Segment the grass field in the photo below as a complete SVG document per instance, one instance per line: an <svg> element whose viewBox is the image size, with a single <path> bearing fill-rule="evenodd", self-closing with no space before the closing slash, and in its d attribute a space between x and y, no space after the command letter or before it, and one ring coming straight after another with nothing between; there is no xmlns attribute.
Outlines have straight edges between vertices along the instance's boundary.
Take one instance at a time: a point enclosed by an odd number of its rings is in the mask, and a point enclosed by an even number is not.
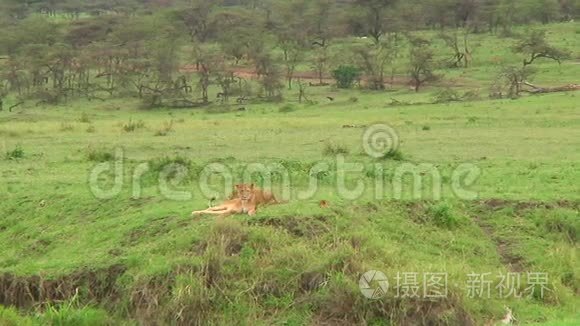
<svg viewBox="0 0 580 326"><path fill-rule="evenodd" d="M0 323L4 325L231 324L258 325L349 324L387 325L392 324L492 324L502 319L508 306L520 324L573 325L579 322L580 266L577 255L580 224L580 117L577 92L527 96L514 100L488 100L484 91L493 71L482 46L480 63L462 73L450 70L445 78L460 77L468 84L461 89L483 89L480 101L429 104L441 88L434 84L417 94L405 88L385 93L317 87L309 88L310 104L298 104L293 93L286 93L287 103L247 104L244 111L216 106L197 110L139 110L137 101L122 99L103 102L73 102L57 107L22 106L13 112L0 112L0 217L0 305ZM279 163L289 174L291 192L288 203L260 208L256 216L191 218L191 210L206 208L208 199L200 187L204 167L215 162L230 170L234 181L238 182L249 163ZM389 124L399 135L399 158L376 160L365 154L362 141L365 129L377 123ZM437 299L397 296L397 274L418 273L418 285L410 281L402 285L423 289L425 273L446 273L447 294ZM117 154L122 152L122 187L112 198L98 199L91 187L90 174L100 163L115 163ZM561 65L539 62L538 85L556 85L577 82L580 66L573 59ZM360 275L372 269L384 272L391 286L380 300L366 299L359 290ZM363 164L363 170L346 176L348 188L361 180L366 188L356 199L347 199L339 193L337 155L346 161ZM190 173L170 189L191 192L191 198L168 195L158 181L160 171L170 162L187 167ZM395 177L405 163L427 173L420 198L412 198L413 180L405 177L400 198L393 191ZM454 171L463 163L478 171L478 178L464 186L478 197L465 200L452 191ZM318 183L317 191L303 199L298 194L312 182L311 167L327 162L329 171L314 178ZM549 35L561 44L578 45L577 25L560 25L563 35ZM491 295L474 295L473 275L490 273ZM521 280L507 287L524 295L502 294L501 276L521 275ZM441 200L432 197L431 168L441 174ZM546 293L540 295L528 273L546 273ZM226 196L217 174L206 183L221 200ZM136 187L134 173L143 162L150 165ZM103 187L112 185L115 177L106 173L97 182ZM374 193L378 179L386 192L377 198ZM275 176L273 190L280 194L280 178ZM329 208L319 208L319 200L329 201ZM392 98L409 104L393 105ZM260 184L259 175L251 180Z"/></svg>

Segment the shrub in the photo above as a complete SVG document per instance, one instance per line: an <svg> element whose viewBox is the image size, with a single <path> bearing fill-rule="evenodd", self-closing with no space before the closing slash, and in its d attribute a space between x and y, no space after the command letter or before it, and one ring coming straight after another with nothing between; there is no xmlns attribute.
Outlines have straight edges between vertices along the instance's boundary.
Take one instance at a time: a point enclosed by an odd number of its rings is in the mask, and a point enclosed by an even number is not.
<svg viewBox="0 0 580 326"><path fill-rule="evenodd" d="M64 305L53 306L49 306L43 314L38 317L39 324L50 325L106 325L111 323L106 311L87 307L76 308L71 304L62 304Z"/></svg>
<svg viewBox="0 0 580 326"><path fill-rule="evenodd" d="M386 160L402 161L404 160L404 156L402 152L398 149L393 149L382 156L381 159Z"/></svg>
<svg viewBox="0 0 580 326"><path fill-rule="evenodd" d="M427 125L424 125L422 128L423 131L427 131L431 130L431 127Z"/></svg>
<svg viewBox="0 0 580 326"><path fill-rule="evenodd" d="M280 107L278 111L281 113L287 113L292 112L296 110L294 106L290 104L283 105L285 106Z"/></svg>
<svg viewBox="0 0 580 326"><path fill-rule="evenodd" d="M437 103L443 103L456 101L460 101L462 100L462 96L454 89L448 87L438 92L437 93L434 98L434 102Z"/></svg>
<svg viewBox="0 0 580 326"><path fill-rule="evenodd" d="M86 156L88 161L99 162L104 162L113 160L114 156L115 155L111 152L101 148L97 148L90 146L89 146L86 151Z"/></svg>
<svg viewBox="0 0 580 326"><path fill-rule="evenodd" d="M172 179L178 176L183 175L186 180L189 180L198 175L202 168L198 166L191 162L188 158L177 155L172 157L167 156L150 160L148 161L151 173L156 178L162 174L160 173L164 173L165 177Z"/></svg>
<svg viewBox="0 0 580 326"><path fill-rule="evenodd" d="M24 153L23 149L19 146L17 146L12 150L10 150L6 152L5 156L7 160L13 160L20 159L24 157Z"/></svg>
<svg viewBox="0 0 580 326"><path fill-rule="evenodd" d="M359 70L353 66L348 66L342 65L335 69L332 73L333 77L336 81L337 87L345 89L351 88L355 81L359 78L360 74Z"/></svg>
<svg viewBox="0 0 580 326"><path fill-rule="evenodd" d="M122 125L122 129L126 132L132 132L138 129L144 128L145 126L144 122L140 120L141 121L133 121L131 118L128 122Z"/></svg>
<svg viewBox="0 0 580 326"><path fill-rule="evenodd" d="M156 131L155 136L165 136L172 131L173 131L173 120L171 120L167 122L164 122L162 128Z"/></svg>
<svg viewBox="0 0 580 326"><path fill-rule="evenodd" d="M576 243L578 239L578 234L580 234L580 222L574 214L557 214L559 215L554 214L554 215L549 216L542 219L545 228L548 232L564 234L564 238L572 243Z"/></svg>
<svg viewBox="0 0 580 326"><path fill-rule="evenodd" d="M90 119L89 115L85 112L83 112L79 118L79 122L84 123L90 123Z"/></svg>
<svg viewBox="0 0 580 326"><path fill-rule="evenodd" d="M9 326L32 325L25 317L21 316L16 309L10 307L6 307L0 306L0 325Z"/></svg>
<svg viewBox="0 0 580 326"><path fill-rule="evenodd" d="M459 219L452 213L452 208L449 204L445 203L438 203L429 207L428 212L431 217L433 223L437 226L443 228L449 229L453 229L459 225Z"/></svg>
<svg viewBox="0 0 580 326"><path fill-rule="evenodd" d="M223 106L211 106L205 109L206 113L217 114L228 113L232 111L230 107L225 105Z"/></svg>
<svg viewBox="0 0 580 326"><path fill-rule="evenodd" d="M74 129L74 125L68 122L61 122L60 127L60 131L73 131Z"/></svg>
<svg viewBox="0 0 580 326"><path fill-rule="evenodd" d="M327 155L348 154L349 150L348 149L344 144L340 144L332 142L326 142L323 149L323 155Z"/></svg>

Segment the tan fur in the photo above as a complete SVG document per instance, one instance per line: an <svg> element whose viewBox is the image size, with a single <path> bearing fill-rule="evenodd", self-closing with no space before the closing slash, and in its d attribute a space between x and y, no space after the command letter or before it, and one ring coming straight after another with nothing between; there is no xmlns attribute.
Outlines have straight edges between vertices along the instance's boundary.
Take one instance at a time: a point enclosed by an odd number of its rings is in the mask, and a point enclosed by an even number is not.
<svg viewBox="0 0 580 326"><path fill-rule="evenodd" d="M253 195L256 206L257 205L278 204L282 202L278 201L272 192L255 187L254 184L241 184L235 186L232 194L229 199L238 198L240 189L244 189L246 190L249 188L253 189Z"/></svg>
<svg viewBox="0 0 580 326"><path fill-rule="evenodd" d="M254 188L254 184L250 185L235 185L235 191L238 195L237 197L226 201L218 206L211 207L205 210L197 211L192 212L192 215L200 215L207 214L224 216L234 214L242 214L255 215L258 204L256 202Z"/></svg>

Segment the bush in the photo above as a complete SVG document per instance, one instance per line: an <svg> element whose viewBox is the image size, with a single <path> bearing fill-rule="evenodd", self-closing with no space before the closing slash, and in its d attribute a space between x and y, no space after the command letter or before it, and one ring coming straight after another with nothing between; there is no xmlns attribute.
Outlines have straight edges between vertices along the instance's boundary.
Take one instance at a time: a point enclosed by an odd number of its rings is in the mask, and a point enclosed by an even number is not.
<svg viewBox="0 0 580 326"><path fill-rule="evenodd" d="M9 307L6 308L0 305L0 325L9 326L32 325L32 323L24 317L20 315L16 309Z"/></svg>
<svg viewBox="0 0 580 326"><path fill-rule="evenodd" d="M541 219L545 228L548 232L555 233L563 234L565 239L574 244L578 241L578 234L580 234L580 222L574 214L555 214Z"/></svg>
<svg viewBox="0 0 580 326"><path fill-rule="evenodd" d="M290 104L283 105L285 106L280 107L278 111L281 113L287 113L292 112L296 110L294 106Z"/></svg>
<svg viewBox="0 0 580 326"><path fill-rule="evenodd" d="M456 228L459 224L459 219L454 215L452 211L452 207L446 203L441 203L430 206L428 212L431 217L434 224L439 227L448 229L452 229Z"/></svg>
<svg viewBox="0 0 580 326"><path fill-rule="evenodd" d="M88 161L99 162L104 162L113 160L114 156L115 155L111 152L106 150L93 147L88 147L86 151L86 156Z"/></svg>
<svg viewBox="0 0 580 326"><path fill-rule="evenodd" d="M404 156L402 152L398 149L395 149L388 152L381 157L381 159L386 160L402 161L404 160Z"/></svg>
<svg viewBox="0 0 580 326"><path fill-rule="evenodd" d="M13 160L20 159L24 157L24 153L23 149L19 146L16 146L14 149L6 152L5 157L8 160Z"/></svg>
<svg viewBox="0 0 580 326"><path fill-rule="evenodd" d="M44 313L37 317L40 325L64 325L62 326L71 325L85 326L94 325L104 325L111 324L111 321L108 316L106 311L103 310L86 307L77 308L72 306L72 304L64 304L66 305L53 306L49 306Z"/></svg>
<svg viewBox="0 0 580 326"><path fill-rule="evenodd" d="M323 154L329 156L327 155L347 154L348 154L349 151L347 147L343 144L339 144L332 142L326 142L323 149Z"/></svg>
<svg viewBox="0 0 580 326"><path fill-rule="evenodd" d="M171 120L167 122L164 122L162 128L156 131L155 136L165 136L169 133L173 131L173 120Z"/></svg>
<svg viewBox="0 0 580 326"><path fill-rule="evenodd" d="M90 119L89 115L85 112L81 113L81 114L79 118L79 122L84 123L89 123L91 122Z"/></svg>
<svg viewBox="0 0 580 326"><path fill-rule="evenodd" d="M450 88L446 88L436 93L434 98L434 102L437 103L443 103L456 101L460 101L462 100L462 96L454 89Z"/></svg>
<svg viewBox="0 0 580 326"><path fill-rule="evenodd" d="M61 122L60 129L60 131L64 131L62 132L69 131L73 131L74 129L74 125L70 123L66 122Z"/></svg>
<svg viewBox="0 0 580 326"><path fill-rule="evenodd" d="M474 101L480 99L480 93L476 90L472 90L461 93L451 88L446 88L436 93L433 100L436 103L444 103L458 101Z"/></svg>
<svg viewBox="0 0 580 326"><path fill-rule="evenodd" d="M180 175L184 176L185 180L190 180L201 172L202 168L203 167L195 165L190 159L178 155L171 157L167 156L154 159L148 161L151 175L156 178L162 175L160 173L164 173L165 177L171 179L175 178Z"/></svg>
<svg viewBox="0 0 580 326"><path fill-rule="evenodd" d="M355 81L359 78L360 74L359 70L353 66L346 66L342 65L335 69L332 73L333 77L336 81L337 87L345 89L351 88Z"/></svg>
<svg viewBox="0 0 580 326"><path fill-rule="evenodd" d="M132 132L138 129L144 128L145 125L143 121L133 121L131 118L128 122L122 125L122 129L126 132Z"/></svg>

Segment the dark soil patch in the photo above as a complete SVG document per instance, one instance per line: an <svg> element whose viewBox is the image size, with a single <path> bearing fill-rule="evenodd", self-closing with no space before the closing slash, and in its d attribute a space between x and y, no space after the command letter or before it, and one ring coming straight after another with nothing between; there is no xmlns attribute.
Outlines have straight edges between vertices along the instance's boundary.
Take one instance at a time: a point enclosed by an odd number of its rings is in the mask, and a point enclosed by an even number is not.
<svg viewBox="0 0 580 326"><path fill-rule="evenodd" d="M330 231L329 222L329 218L325 216L303 217L291 216L283 216L274 218L272 217L250 220L249 225L258 225L275 227L286 230L290 234L296 237L314 238L327 233Z"/></svg>
<svg viewBox="0 0 580 326"><path fill-rule="evenodd" d="M144 324L150 324L152 320L158 320L161 307L166 301L170 294L175 282L175 275L171 274L152 277L153 278L137 283L132 289L130 297L130 303L132 314L132 316Z"/></svg>
<svg viewBox="0 0 580 326"><path fill-rule="evenodd" d="M190 251L198 255L203 255L210 248L221 250L225 256L234 256L240 254L244 246L248 240L248 232L239 224L221 224L217 223L203 240L197 240L193 243Z"/></svg>
<svg viewBox="0 0 580 326"><path fill-rule="evenodd" d="M121 243L122 246L131 246L140 243L141 241L149 239L149 238L159 236L170 232L173 227L172 224L176 219L178 217L172 216L166 216L152 220L146 225L139 226L133 229L127 233Z"/></svg>
<svg viewBox="0 0 580 326"><path fill-rule="evenodd" d="M299 288L304 292L309 292L314 291L318 289L324 285L327 281L327 275L323 273L315 271L311 271L303 273L300 277L299 284Z"/></svg>
<svg viewBox="0 0 580 326"><path fill-rule="evenodd" d="M517 272L519 273L525 271L525 262L524 258L514 253L512 249L511 250L512 244L505 239L494 238L494 241L496 244L497 251L501 258L502 263L509 268L512 272Z"/></svg>
<svg viewBox="0 0 580 326"><path fill-rule="evenodd" d="M120 304L128 303L126 312L128 316L138 321L142 325L191 325L194 319L199 321L208 317L195 309L195 318L180 314L181 318L177 318L182 306L174 307L170 304L169 299L175 285L176 277L182 274L200 273L201 271L191 266L178 266L168 273L151 277L137 281L131 288L127 289L116 283L126 273L126 267L122 265L113 265L107 268L91 270L87 269L82 269L61 277L53 279L46 279L39 275L27 276L18 276L6 273L0 276L0 305L7 306L13 306L20 309L29 309L50 304L61 303L76 298L79 305L93 305L102 306L111 311L118 311ZM205 302L200 302L195 308L203 307L205 312L209 311L212 307L204 306Z"/></svg>
<svg viewBox="0 0 580 326"><path fill-rule="evenodd" d="M408 216L416 223L420 224L424 224L428 222L429 218L427 213L429 208L432 204L430 201L414 201L412 202L406 202L403 204L403 208L407 213Z"/></svg>
<svg viewBox="0 0 580 326"><path fill-rule="evenodd" d="M511 209L516 216L524 214L529 211L533 210L544 209L549 210L561 208L574 209L580 209L580 201L566 200L561 200L549 202L543 201L532 201L510 200L494 198L479 201L474 204L476 217L474 219L483 231L495 244L502 263L510 270L514 272L520 272L525 271L526 267L525 259L519 255L513 252L513 246L515 245L512 240L498 236L492 226L479 216L481 214L499 211L505 209Z"/></svg>
<svg viewBox="0 0 580 326"><path fill-rule="evenodd" d="M525 269L525 262L524 258L514 253L511 248L513 244L506 239L498 237L495 232L492 226L488 224L479 217L476 217L475 220L484 233L493 241L496 247L497 252L500 257L502 264L506 266L510 271L515 272L523 272Z"/></svg>
<svg viewBox="0 0 580 326"><path fill-rule="evenodd" d="M376 300L370 300L363 297L358 293L354 293L340 289L334 289L333 293L322 302L315 304L315 325L359 325L374 324L378 322L397 325L475 325L474 320L461 306L457 299L450 297L437 300L392 298L387 298Z"/></svg>
<svg viewBox="0 0 580 326"><path fill-rule="evenodd" d="M107 268L94 270L84 269L75 272L55 279L46 279L38 275L30 276L18 276L7 273L0 276L0 305L9 306L14 306L20 308L29 308L35 305L69 300L79 292L83 301L103 302L112 303L117 302L120 297L116 284L117 279L124 274L126 267L122 265L114 265Z"/></svg>
<svg viewBox="0 0 580 326"><path fill-rule="evenodd" d="M481 209L491 210L495 211L500 210L506 208L512 208L518 213L528 210L533 209L552 209L561 208L580 209L580 201L566 200L559 200L551 202L541 201L526 201L510 200L494 198L492 199L488 199L477 202Z"/></svg>

